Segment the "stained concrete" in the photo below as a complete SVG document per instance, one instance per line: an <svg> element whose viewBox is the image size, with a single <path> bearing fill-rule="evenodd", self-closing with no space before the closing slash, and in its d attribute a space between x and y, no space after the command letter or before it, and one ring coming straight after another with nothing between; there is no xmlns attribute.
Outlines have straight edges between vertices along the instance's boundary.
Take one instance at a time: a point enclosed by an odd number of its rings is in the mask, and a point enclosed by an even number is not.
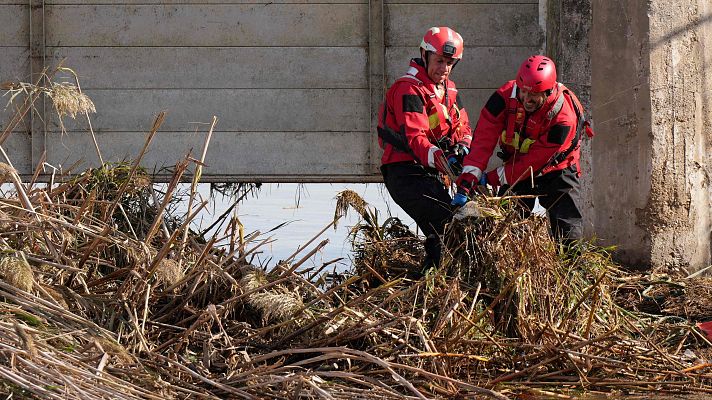
<svg viewBox="0 0 712 400"><path fill-rule="evenodd" d="M386 85L406 71L409 59L416 55L425 29L446 23L462 33L466 47L464 58L453 76L472 116L476 117L490 94L514 73L522 58L540 49L543 38L539 6L541 0L451 0L446 8L431 0L395 1L381 0L265 1L170 1L166 0L92 1L69 0L55 1L0 0L0 49L15 59L0 58L0 80L17 78L28 81L31 67L35 74L45 65L52 66L61 59L79 74L83 89L93 98L98 109L91 126L104 139L99 142L105 160L123 157L127 143L141 143L156 112L167 109L167 118L161 129L172 132L192 132L217 114L219 119L216 131L235 133L236 141L225 143L233 157L211 159L211 170L204 173L205 178L236 180L271 178L284 181L345 180L364 182L380 180L380 151L374 125ZM34 113L31 153L13 153L14 164L30 167L19 171L24 176L30 177L44 150L53 145L68 147L48 148L48 162L69 165L79 159L93 161L72 142L59 144L53 137L57 124L48 111L47 116ZM271 163L267 170L236 170L236 160L250 160L254 147L281 148L284 140L320 140L325 132L327 137L305 153L288 152L300 169L284 169L284 153L273 152L262 153ZM176 154L186 154L191 144L174 139L165 145L173 145L151 160L172 167ZM86 123L66 120L64 124L73 140L81 140ZM345 160L336 168L323 155L330 152L329 160ZM278 177L271 166L282 166L284 174ZM108 133L117 133L125 141L114 140ZM250 146L246 138L258 141ZM74 78L57 74L58 79ZM46 131L40 121L48 121Z"/></svg>
<svg viewBox="0 0 712 400"><path fill-rule="evenodd" d="M593 23L591 33L592 103L598 136L593 143L593 161L595 172L593 183L594 219L597 234L603 242L619 246L618 257L629 265L644 267L674 266L693 271L710 265L710 165L709 154L712 132L710 128L710 81L705 77L709 72L712 40L710 36L711 8L708 0L654 0L646 2L631 0L616 2L592 0Z"/></svg>
<svg viewBox="0 0 712 400"><path fill-rule="evenodd" d="M592 120L590 99L591 89L591 72L589 34L592 22L591 5L590 0L547 0L547 21L546 54L555 60L557 67L558 80L563 83L578 96L588 115ZM595 172L592 164L591 141L584 139L581 143L582 192L584 217L584 230L587 237L595 236L592 181Z"/></svg>
<svg viewBox="0 0 712 400"><path fill-rule="evenodd" d="M136 102L116 119L127 126L113 126L96 121L99 135L114 129L141 138L160 102L168 100L173 108L165 127L181 132L194 129L186 122L207 120L218 112L221 132L234 131L235 158L248 147L240 145L258 139L265 146L295 134L322 139L327 132L335 151L349 150L351 164L344 162L338 176L328 175L334 166L322 163L321 152L299 154L300 160L315 154L299 173L302 179L343 179L368 181L380 178L368 149L375 137L369 126L381 97L372 98L379 77L404 69L405 55L415 49L425 28L448 21L465 35L466 58L455 74L474 118L487 95L507 76L513 76L519 63L517 55L542 49L558 62L560 79L575 91L592 114L598 137L584 144L583 157L586 232L619 247L618 258L628 264L642 266L675 265L693 270L710 265L710 155L711 138L710 81L706 78L712 57L712 2L708 0L620 0L534 0L516 1L455 0L439 14L432 12L432 0L415 0L406 5L396 1L327 0L314 4L295 4L282 0L268 6L249 4L164 4L162 0L128 1L132 6L109 4L100 7L73 0L33 10L34 32L46 25L48 36L29 41L29 18L29 5L20 1L0 0L0 25L0 46L11 57L0 60L0 79L27 77L30 69L28 41L38 55L48 50L49 59L75 55L70 65L87 76L85 90L104 91L96 100L107 104L118 93ZM30 175L36 162L27 151L31 147L28 135L15 143L16 165ZM312 58L329 63L330 73L294 78L305 73ZM132 59L157 71L136 73L115 71ZM265 118L259 105L276 107L289 118ZM183 70L176 70L171 63L196 68L200 77L191 81ZM369 16L380 5L384 20L371 27ZM279 57L280 73L266 76L260 66L276 64ZM345 106L341 112L324 99L335 93ZM311 121L291 124L297 111L306 113ZM213 175L217 179L235 179L226 169ZM380 53L390 56L378 63L366 58ZM374 41L375 31L386 29L384 41ZM40 135L32 139L38 149L46 144ZM274 176L274 180L298 180L300 176ZM106 60L107 45L118 58ZM220 64L240 65L232 69Z"/></svg>

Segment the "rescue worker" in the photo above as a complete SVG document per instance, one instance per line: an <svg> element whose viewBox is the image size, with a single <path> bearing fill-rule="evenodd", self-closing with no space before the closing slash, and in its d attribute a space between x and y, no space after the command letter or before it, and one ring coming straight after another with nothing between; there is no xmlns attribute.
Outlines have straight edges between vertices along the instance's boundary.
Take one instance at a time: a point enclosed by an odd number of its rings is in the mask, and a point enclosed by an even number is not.
<svg viewBox="0 0 712 400"><path fill-rule="evenodd" d="M420 58L412 59L405 75L397 79L386 93L385 100L380 109L378 130L380 146L384 149L381 169L386 187L392 198L416 223L426 237L424 270L440 263L441 246L440 236L451 215L451 197L442 179L449 169L460 163L467 152L472 138L469 120L455 85L449 78L454 67L463 56L463 41L461 35L448 27L431 27L425 34L420 45Z"/></svg>
<svg viewBox="0 0 712 400"><path fill-rule="evenodd" d="M547 210L554 238L565 244L581 239L583 234L580 192L580 140L583 132L592 135L584 116L582 107L575 94L557 81L556 66L550 58L539 55L528 57L521 65L515 79L506 83L493 93L482 110L475 130L470 152L465 158L461 175L457 179L458 192L452 204L458 206L463 205L467 200L466 195L478 184L501 188L500 195L508 188L516 195L538 195L541 206ZM504 161L504 165L485 173L489 158L498 142L501 150L498 154ZM535 205L535 198L524 198L529 214Z"/></svg>

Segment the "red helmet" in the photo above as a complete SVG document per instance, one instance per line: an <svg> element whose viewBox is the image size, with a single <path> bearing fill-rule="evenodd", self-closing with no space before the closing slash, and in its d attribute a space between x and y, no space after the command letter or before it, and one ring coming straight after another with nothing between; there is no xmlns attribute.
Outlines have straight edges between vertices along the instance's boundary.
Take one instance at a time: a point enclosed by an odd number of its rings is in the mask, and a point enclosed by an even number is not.
<svg viewBox="0 0 712 400"><path fill-rule="evenodd" d="M463 47L463 40L460 34L448 27L431 27L425 34L419 48L423 48L426 52L429 51L439 55L451 57L457 60L462 59Z"/></svg>
<svg viewBox="0 0 712 400"><path fill-rule="evenodd" d="M555 65L553 61L547 57L540 55L536 55L530 57L522 63L517 74L516 81L518 86L532 92L542 92L553 89L556 85L557 74Z"/></svg>

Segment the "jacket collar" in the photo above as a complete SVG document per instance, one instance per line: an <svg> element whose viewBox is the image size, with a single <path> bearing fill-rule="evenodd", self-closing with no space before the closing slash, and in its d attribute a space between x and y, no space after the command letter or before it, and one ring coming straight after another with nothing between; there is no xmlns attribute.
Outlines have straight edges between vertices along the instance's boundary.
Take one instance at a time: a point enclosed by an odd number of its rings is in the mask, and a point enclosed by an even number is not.
<svg viewBox="0 0 712 400"><path fill-rule="evenodd" d="M430 78L427 73L424 62L421 58L415 58L411 59L409 68L407 74L415 77L422 82L429 85L434 85L434 82Z"/></svg>

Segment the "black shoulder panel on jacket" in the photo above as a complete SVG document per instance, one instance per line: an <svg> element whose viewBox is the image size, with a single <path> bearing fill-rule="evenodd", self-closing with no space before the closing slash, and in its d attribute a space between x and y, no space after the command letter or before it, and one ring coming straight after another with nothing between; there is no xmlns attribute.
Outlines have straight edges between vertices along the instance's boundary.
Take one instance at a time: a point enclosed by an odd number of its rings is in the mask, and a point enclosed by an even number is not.
<svg viewBox="0 0 712 400"><path fill-rule="evenodd" d="M413 112L424 113L424 104L420 96L416 95L411 95L407 94L403 96L403 112Z"/></svg>
<svg viewBox="0 0 712 400"><path fill-rule="evenodd" d="M570 126L557 124L550 128L548 133L547 140L550 143L562 145L566 140L571 128Z"/></svg>
<svg viewBox="0 0 712 400"><path fill-rule="evenodd" d="M490 97L485 106L486 109L496 118L505 108L506 104L505 100L499 93L495 91Z"/></svg>
<svg viewBox="0 0 712 400"><path fill-rule="evenodd" d="M459 91L458 92L456 96L456 103L459 109L464 109L465 107L464 102L463 104L462 98Z"/></svg>

